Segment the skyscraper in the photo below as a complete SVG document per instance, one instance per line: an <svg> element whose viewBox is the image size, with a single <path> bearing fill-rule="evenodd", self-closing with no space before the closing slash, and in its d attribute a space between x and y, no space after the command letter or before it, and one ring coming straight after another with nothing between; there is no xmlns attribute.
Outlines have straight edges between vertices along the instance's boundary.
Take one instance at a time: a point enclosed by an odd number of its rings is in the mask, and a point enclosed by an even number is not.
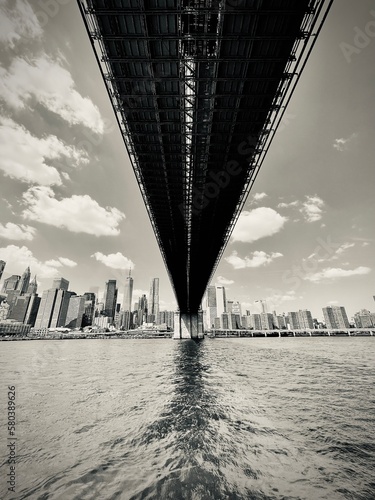
<svg viewBox="0 0 375 500"><path fill-rule="evenodd" d="M217 316L220 317L222 313L227 312L226 309L226 298L225 287L220 285L216 285L216 296Z"/></svg>
<svg viewBox="0 0 375 500"><path fill-rule="evenodd" d="M70 297L68 308L65 321L65 326L71 328L81 328L85 309L85 297L76 295Z"/></svg>
<svg viewBox="0 0 375 500"><path fill-rule="evenodd" d="M148 303L148 322L153 322L157 321L159 312L159 278L152 278L150 286L150 293Z"/></svg>
<svg viewBox="0 0 375 500"><path fill-rule="evenodd" d="M2 260L0 260L0 280L1 280L4 269L6 265L6 262Z"/></svg>
<svg viewBox="0 0 375 500"><path fill-rule="evenodd" d="M17 288L17 289L20 293L20 295L23 295L28 292L27 291L29 286L31 274L30 272L30 268L28 266L18 283Z"/></svg>
<svg viewBox="0 0 375 500"><path fill-rule="evenodd" d="M115 316L116 307L117 299L117 295L118 291L116 287L116 280L109 280L106 282L106 286L104 300L104 309L103 311L104 315L112 319L112 321Z"/></svg>
<svg viewBox="0 0 375 500"><path fill-rule="evenodd" d="M208 329L214 327L215 319L217 316L217 311L216 292L216 288L213 284L207 287L206 300L207 312L206 321Z"/></svg>
<svg viewBox="0 0 375 500"><path fill-rule="evenodd" d="M4 280L2 291L2 292L6 293L17 290L17 287L19 282L21 278L21 276L17 275L13 275L8 278Z"/></svg>
<svg viewBox="0 0 375 500"><path fill-rule="evenodd" d="M206 297L207 311L206 319L207 327L210 328L214 327L215 323L215 318L221 318L221 315L225 312L227 312L227 303L225 290L225 286L215 285L209 285L207 289Z"/></svg>
<svg viewBox="0 0 375 500"><path fill-rule="evenodd" d="M69 300L71 296L75 292L68 292L67 289L69 285L69 282L63 278L61 278L53 281L52 288L43 292L35 324L35 328L50 328L64 326Z"/></svg>
<svg viewBox="0 0 375 500"><path fill-rule="evenodd" d="M137 325L140 326L142 325L144 321L147 321L148 311L148 306L147 299L145 294L143 294L139 299L138 303L137 318Z"/></svg>
<svg viewBox="0 0 375 500"><path fill-rule="evenodd" d="M35 275L33 280L30 283L28 287L27 292L28 294L32 294L32 295L37 293L37 289L38 287L36 277L36 275Z"/></svg>
<svg viewBox="0 0 375 500"><path fill-rule="evenodd" d="M298 318L299 324L300 329L314 329L314 324L311 312L308 310L299 310L297 314L298 314Z"/></svg>
<svg viewBox="0 0 375 500"><path fill-rule="evenodd" d="M29 324L33 327L35 324L40 304L41 300L41 298L36 294L31 294L30 299L24 322L25 324Z"/></svg>
<svg viewBox="0 0 375 500"><path fill-rule="evenodd" d="M88 326L93 324L94 314L95 316L95 310L96 298L95 293L91 292L87 292L82 295L85 299L84 313L82 322L82 326Z"/></svg>
<svg viewBox="0 0 375 500"><path fill-rule="evenodd" d="M133 279L131 276L131 272L129 269L129 274L126 278L124 290L124 294L122 307L123 311L131 311L132 296L133 290Z"/></svg>
<svg viewBox="0 0 375 500"><path fill-rule="evenodd" d="M345 329L350 328L350 325L347 316L345 308L342 306L329 306L322 308L323 312L324 318L327 328L334 329Z"/></svg>
<svg viewBox="0 0 375 500"><path fill-rule="evenodd" d="M65 279L60 277L61 278L54 279L52 284L52 288L55 289L57 289L68 290L69 286L69 281Z"/></svg>

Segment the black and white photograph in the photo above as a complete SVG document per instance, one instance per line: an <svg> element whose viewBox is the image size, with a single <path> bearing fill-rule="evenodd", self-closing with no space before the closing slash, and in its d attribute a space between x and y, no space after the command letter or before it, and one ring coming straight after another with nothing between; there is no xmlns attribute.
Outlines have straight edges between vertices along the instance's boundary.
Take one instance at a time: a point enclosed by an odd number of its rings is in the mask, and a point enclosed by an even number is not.
<svg viewBox="0 0 375 500"><path fill-rule="evenodd" d="M375 500L375 0L0 0L0 500Z"/></svg>

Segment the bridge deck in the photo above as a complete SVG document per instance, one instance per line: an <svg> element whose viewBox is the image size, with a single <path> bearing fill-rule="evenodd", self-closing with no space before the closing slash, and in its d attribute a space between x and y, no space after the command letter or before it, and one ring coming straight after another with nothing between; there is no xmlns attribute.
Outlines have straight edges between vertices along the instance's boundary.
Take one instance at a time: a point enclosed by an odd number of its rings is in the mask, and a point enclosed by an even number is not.
<svg viewBox="0 0 375 500"><path fill-rule="evenodd" d="M255 179L313 43L328 10L326 0L249 0L238 2L238 7L232 7L234 2L197 0L78 0L107 88L175 293L180 310L184 312L197 311L208 283L214 272L247 196Z"/></svg>

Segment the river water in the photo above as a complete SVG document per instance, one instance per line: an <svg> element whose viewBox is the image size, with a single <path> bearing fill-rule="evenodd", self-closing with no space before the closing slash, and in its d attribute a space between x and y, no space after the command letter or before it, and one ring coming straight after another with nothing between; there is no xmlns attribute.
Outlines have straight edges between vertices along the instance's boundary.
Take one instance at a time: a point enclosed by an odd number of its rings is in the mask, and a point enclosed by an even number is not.
<svg viewBox="0 0 375 500"><path fill-rule="evenodd" d="M165 339L151 340L76 340L0 342L1 439L0 498L23 499L169 499L173 500L268 499L375 499L375 338L321 338L262 338L206 339L200 342ZM6 417L8 385L16 387L16 443L15 494L7 491L8 458Z"/></svg>

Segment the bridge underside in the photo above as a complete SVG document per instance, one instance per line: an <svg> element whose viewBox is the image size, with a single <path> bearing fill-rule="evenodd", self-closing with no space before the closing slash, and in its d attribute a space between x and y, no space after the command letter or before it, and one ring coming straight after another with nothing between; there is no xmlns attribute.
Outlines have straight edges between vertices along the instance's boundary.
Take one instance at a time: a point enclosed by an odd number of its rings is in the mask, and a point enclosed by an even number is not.
<svg viewBox="0 0 375 500"><path fill-rule="evenodd" d="M281 118L299 71L304 65L313 39L312 34L324 14L325 1L297 0L247 0L243 1L201 0L87 0L79 3L118 121L175 293L181 314L197 314L207 285L215 270Z"/></svg>

